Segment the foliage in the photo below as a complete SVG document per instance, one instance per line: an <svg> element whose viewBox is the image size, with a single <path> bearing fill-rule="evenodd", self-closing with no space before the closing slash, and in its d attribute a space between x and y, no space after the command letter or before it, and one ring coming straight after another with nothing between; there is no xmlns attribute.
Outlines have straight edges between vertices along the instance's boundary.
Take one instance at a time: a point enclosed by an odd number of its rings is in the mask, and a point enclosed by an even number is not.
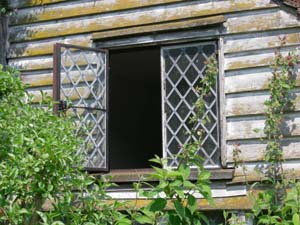
<svg viewBox="0 0 300 225"><path fill-rule="evenodd" d="M9 7L8 2L8 0L1 0L0 3L0 15L9 13L11 10Z"/></svg>
<svg viewBox="0 0 300 225"><path fill-rule="evenodd" d="M112 185L108 182L97 182L90 176L83 172L79 165L83 165L80 154L75 154L81 141L74 134L75 124L67 118L59 118L50 111L51 107L44 109L30 104L30 97L26 94L24 86L17 76L17 72L12 70L3 71L1 66L0 71L0 135L1 141L0 162L0 224L35 224L83 224L87 222L91 224L104 224L111 221L110 214L114 214L114 222L121 219L122 215L114 209L119 205L104 205L103 199L107 198L105 191L107 187ZM95 208L102 208L101 213L95 214ZM49 212L43 212L43 207L49 208Z"/></svg>

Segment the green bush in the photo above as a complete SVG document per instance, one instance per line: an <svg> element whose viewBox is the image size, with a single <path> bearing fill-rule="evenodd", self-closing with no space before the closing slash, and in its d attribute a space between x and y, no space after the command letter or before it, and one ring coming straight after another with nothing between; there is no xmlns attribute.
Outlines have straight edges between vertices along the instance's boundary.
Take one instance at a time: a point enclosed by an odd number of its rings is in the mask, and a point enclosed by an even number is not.
<svg viewBox="0 0 300 225"><path fill-rule="evenodd" d="M25 91L25 87L18 77L18 73L11 69L4 71L1 65L0 70L0 154L0 224L68 224L83 224L87 222L97 221L104 225L111 218L110 214L113 210L113 205L104 205L103 200L106 196L105 189L110 183L104 182L96 183L91 176L83 172L83 168L78 165L83 165L81 155L75 154L81 142L79 138L74 135L75 125L70 119L58 117L51 112L51 105L47 108L30 104L30 98ZM104 210L97 214L93 213L98 206ZM43 209L48 201L48 212ZM118 219L119 213L115 213L114 220Z"/></svg>

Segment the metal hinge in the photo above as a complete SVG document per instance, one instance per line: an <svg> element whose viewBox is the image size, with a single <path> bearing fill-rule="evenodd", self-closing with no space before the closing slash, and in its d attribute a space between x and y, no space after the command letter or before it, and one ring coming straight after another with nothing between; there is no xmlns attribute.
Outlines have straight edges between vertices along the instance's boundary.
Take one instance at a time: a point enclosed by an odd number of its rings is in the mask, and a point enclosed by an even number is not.
<svg viewBox="0 0 300 225"><path fill-rule="evenodd" d="M60 99L58 106L58 110L61 111L66 111L68 108L67 101L61 100Z"/></svg>

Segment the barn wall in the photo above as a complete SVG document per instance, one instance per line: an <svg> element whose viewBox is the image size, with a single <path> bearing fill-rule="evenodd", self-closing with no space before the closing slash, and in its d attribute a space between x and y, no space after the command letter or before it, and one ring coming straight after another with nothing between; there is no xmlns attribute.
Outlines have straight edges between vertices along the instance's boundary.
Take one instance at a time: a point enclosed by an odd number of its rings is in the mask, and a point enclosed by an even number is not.
<svg viewBox="0 0 300 225"><path fill-rule="evenodd" d="M72 4L66 0L46 0L42 1L28 0L12 0L10 5L18 9L18 13L9 21L10 47L8 53L9 64L21 69L24 81L32 84L31 92L35 95L36 102L41 98L38 90L40 88L52 95L52 61L53 45L56 41L84 46L93 46L93 33L105 32L121 28L125 29L171 21L182 20L189 20L195 18L203 18L223 15L226 20L221 31L216 33L208 29L201 33L200 29L190 34L205 38L213 36L224 38L224 81L226 126L224 135L226 147L225 151L225 161L229 166L233 161L232 154L233 144L241 143L242 157L249 164L249 168L254 168L258 161L262 160L263 151L266 145L260 142L260 138L264 136L262 130L264 126L264 102L268 97L268 80L271 76L271 71L268 66L274 57L274 52L280 45L279 37L286 36L286 47L282 48L285 53L292 49L300 46L300 22L293 15L269 0L196 0L192 1L168 0L130 0L126 1L118 0L72 0ZM284 146L284 155L289 160L287 168L300 168L296 160L300 158L300 88L300 77L297 77L297 89L294 92L296 103L296 110L287 114L286 119ZM239 182L243 175L240 170L236 170L236 176L235 181ZM102 46L109 45L108 41L103 41ZM253 174L253 169L249 169L249 176ZM145 42L151 40L146 38ZM254 131L260 129L259 133Z"/></svg>

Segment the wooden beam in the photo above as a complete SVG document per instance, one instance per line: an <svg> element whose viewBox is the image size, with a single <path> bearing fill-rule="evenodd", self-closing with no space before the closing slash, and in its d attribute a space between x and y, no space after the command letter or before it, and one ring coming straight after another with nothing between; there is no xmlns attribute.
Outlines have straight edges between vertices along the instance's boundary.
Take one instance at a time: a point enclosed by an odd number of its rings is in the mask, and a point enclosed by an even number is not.
<svg viewBox="0 0 300 225"><path fill-rule="evenodd" d="M72 4L56 5L49 7L43 7L31 9L21 10L10 19L10 24L14 25L25 24L35 22L46 21L56 19L63 19L73 17L89 15L124 10L134 9L144 7L149 7L159 5L164 5L172 3L182 2L182 0L126 0L95 0L97 1L81 2L77 3L73 0Z"/></svg>
<svg viewBox="0 0 300 225"><path fill-rule="evenodd" d="M6 15L1 15L1 12L0 14L0 64L5 65L7 64L7 56L6 54L7 50L7 46L8 30L7 23L8 19Z"/></svg>
<svg viewBox="0 0 300 225"><path fill-rule="evenodd" d="M214 198L214 205L211 205L207 200L203 199L197 199L198 209L203 210L248 210L252 208L253 206L253 202L249 196L234 196L232 197L227 197L221 198L223 197ZM121 202L125 203L120 205L122 206L117 210L125 210L131 207L138 208L142 208L148 206L153 201L150 199L142 199L124 200L121 199L117 200L102 200L104 201L108 204L114 204L114 202L119 201L117 202ZM51 200L47 200L43 205L43 210L48 211L52 209L53 208ZM173 203L169 200L168 200L166 209L174 209Z"/></svg>
<svg viewBox="0 0 300 225"><path fill-rule="evenodd" d="M214 205L210 205L208 201L204 199L199 199L197 200L198 208L202 210L248 210L252 208L253 207L253 203L251 199L247 196L233 196L235 197L218 198L214 198ZM126 202L126 206L135 206L136 208L140 208L148 206L152 200L138 199L136 200L129 200L124 202ZM173 203L169 200L168 199L167 208L168 209L174 209ZM106 203L111 204L115 201L114 200L110 200ZM120 210L124 209L125 208L120 208Z"/></svg>
<svg viewBox="0 0 300 225"><path fill-rule="evenodd" d="M149 175L153 173L155 171L152 169L130 169L126 170L111 170L107 175L111 177L111 181L114 182L118 183L127 182L137 182L143 180L141 179L145 179L148 181L158 181L157 179L149 178ZM231 180L233 177L233 169L212 169L208 171L212 172L211 173L210 180ZM190 179L193 180L197 180L198 175L196 170L192 170L191 172ZM104 174L95 174L95 176L101 176Z"/></svg>
<svg viewBox="0 0 300 225"><path fill-rule="evenodd" d="M119 37L129 35L148 33L153 32L178 30L179 29L186 29L196 27L218 24L225 22L225 20L224 16L211 16L213 17L199 18L193 19L173 22L158 24L150 25L138 26L138 27L118 29L110 31L106 31L94 33L92 35L92 39L103 39L113 37Z"/></svg>

